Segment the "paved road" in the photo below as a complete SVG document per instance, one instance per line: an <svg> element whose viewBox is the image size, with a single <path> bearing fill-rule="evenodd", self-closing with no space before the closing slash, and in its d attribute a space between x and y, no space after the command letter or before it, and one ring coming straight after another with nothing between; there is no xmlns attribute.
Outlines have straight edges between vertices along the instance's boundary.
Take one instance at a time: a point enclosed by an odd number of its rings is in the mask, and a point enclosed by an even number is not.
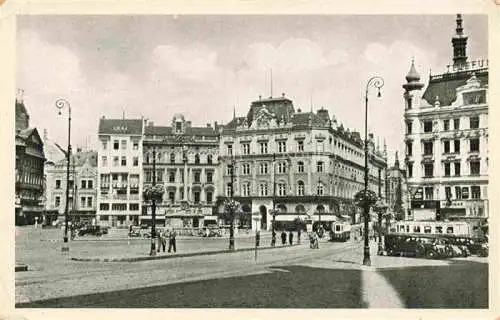
<svg viewBox="0 0 500 320"><path fill-rule="evenodd" d="M486 258L475 258L448 260L433 260L372 256L372 263L376 268L365 268L360 265L362 257L362 242L336 243L322 243L319 250L312 250L306 245L261 251L256 262L252 251L226 254L129 263L103 263L70 261L60 254L60 243L20 240L15 243L19 256L36 263L34 271L16 273L16 307L193 307L332 308L400 307L417 308L486 308L488 301L488 267Z"/></svg>

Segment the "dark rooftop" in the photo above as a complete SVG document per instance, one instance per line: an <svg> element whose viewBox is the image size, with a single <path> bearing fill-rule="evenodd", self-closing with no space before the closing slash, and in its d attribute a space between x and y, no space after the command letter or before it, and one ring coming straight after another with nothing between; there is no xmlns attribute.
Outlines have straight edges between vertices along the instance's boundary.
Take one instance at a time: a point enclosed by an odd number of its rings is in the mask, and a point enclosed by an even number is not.
<svg viewBox="0 0 500 320"><path fill-rule="evenodd" d="M127 134L142 135L143 120L139 119L109 119L101 118L99 124L98 134Z"/></svg>
<svg viewBox="0 0 500 320"><path fill-rule="evenodd" d="M482 86L488 85L488 69L482 69L478 70L471 70L459 72L447 73L440 75L430 76L429 83L423 95L423 99L427 101L430 105L434 105L437 96L439 99L440 106L450 106L456 99L456 89L461 86L465 85L467 80L475 73Z"/></svg>
<svg viewBox="0 0 500 320"><path fill-rule="evenodd" d="M213 136L217 136L219 134L211 127L186 127L184 136L185 135ZM158 136L167 135L173 135L172 127L168 126L145 126L145 135L154 135Z"/></svg>

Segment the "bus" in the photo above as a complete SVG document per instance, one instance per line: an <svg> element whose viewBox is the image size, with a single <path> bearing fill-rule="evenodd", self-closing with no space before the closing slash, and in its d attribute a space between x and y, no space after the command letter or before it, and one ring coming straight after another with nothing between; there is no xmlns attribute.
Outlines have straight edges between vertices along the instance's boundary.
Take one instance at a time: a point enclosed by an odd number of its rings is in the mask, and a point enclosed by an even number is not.
<svg viewBox="0 0 500 320"><path fill-rule="evenodd" d="M455 221L451 222L439 221L400 221L391 225L389 233L412 234L434 234L462 236L471 236L471 229L470 225L466 222L459 222Z"/></svg>

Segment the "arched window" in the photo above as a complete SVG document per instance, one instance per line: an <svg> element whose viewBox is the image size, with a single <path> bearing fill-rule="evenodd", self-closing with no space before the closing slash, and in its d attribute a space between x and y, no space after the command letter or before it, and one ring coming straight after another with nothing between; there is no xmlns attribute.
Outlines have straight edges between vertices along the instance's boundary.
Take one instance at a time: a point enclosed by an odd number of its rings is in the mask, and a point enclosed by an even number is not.
<svg viewBox="0 0 500 320"><path fill-rule="evenodd" d="M324 187L322 182L318 182L317 189L317 195L323 195L324 193Z"/></svg>
<svg viewBox="0 0 500 320"><path fill-rule="evenodd" d="M200 162L200 158L199 154L196 154L195 157L195 164L199 164Z"/></svg>
<svg viewBox="0 0 500 320"><path fill-rule="evenodd" d="M302 181L298 181L297 186L297 195L302 196L304 195L304 191L305 187L304 186L304 182Z"/></svg>
<svg viewBox="0 0 500 320"><path fill-rule="evenodd" d="M212 155L209 154L207 157L207 162L208 164L212 164Z"/></svg>
<svg viewBox="0 0 500 320"><path fill-rule="evenodd" d="M303 173L304 171L304 162L300 161L297 163L298 167L298 171L299 173Z"/></svg>
<svg viewBox="0 0 500 320"><path fill-rule="evenodd" d="M301 205L297 205L295 208L296 213L302 214L306 212L305 208L304 206L300 204Z"/></svg>
<svg viewBox="0 0 500 320"><path fill-rule="evenodd" d="M250 194L250 183L248 182L244 182L242 185L242 196L249 196Z"/></svg>
<svg viewBox="0 0 500 320"><path fill-rule="evenodd" d="M318 205L316 209L317 212L320 213L325 213L325 209L323 205Z"/></svg>
<svg viewBox="0 0 500 320"><path fill-rule="evenodd" d="M277 186L278 192L277 191L278 196L284 196L286 193L286 184L283 182L279 182Z"/></svg>
<svg viewBox="0 0 500 320"><path fill-rule="evenodd" d="M175 153L172 152L170 155L170 161L171 163L175 163Z"/></svg>
<svg viewBox="0 0 500 320"><path fill-rule="evenodd" d="M287 211L287 207L283 204L279 204L277 205L277 209L278 209L280 213L286 213Z"/></svg>

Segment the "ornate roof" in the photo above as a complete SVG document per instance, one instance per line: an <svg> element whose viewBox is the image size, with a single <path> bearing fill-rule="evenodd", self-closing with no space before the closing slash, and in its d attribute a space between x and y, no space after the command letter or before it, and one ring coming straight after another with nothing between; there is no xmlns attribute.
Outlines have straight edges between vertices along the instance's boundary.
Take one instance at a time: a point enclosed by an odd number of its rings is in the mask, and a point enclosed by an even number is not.
<svg viewBox="0 0 500 320"><path fill-rule="evenodd" d="M431 105L434 105L437 96L441 106L450 106L456 99L456 89L466 84L468 79L475 73L482 86L488 85L488 69L481 70L473 70L451 73L447 73L440 75L430 77L429 83L423 95L423 99Z"/></svg>

